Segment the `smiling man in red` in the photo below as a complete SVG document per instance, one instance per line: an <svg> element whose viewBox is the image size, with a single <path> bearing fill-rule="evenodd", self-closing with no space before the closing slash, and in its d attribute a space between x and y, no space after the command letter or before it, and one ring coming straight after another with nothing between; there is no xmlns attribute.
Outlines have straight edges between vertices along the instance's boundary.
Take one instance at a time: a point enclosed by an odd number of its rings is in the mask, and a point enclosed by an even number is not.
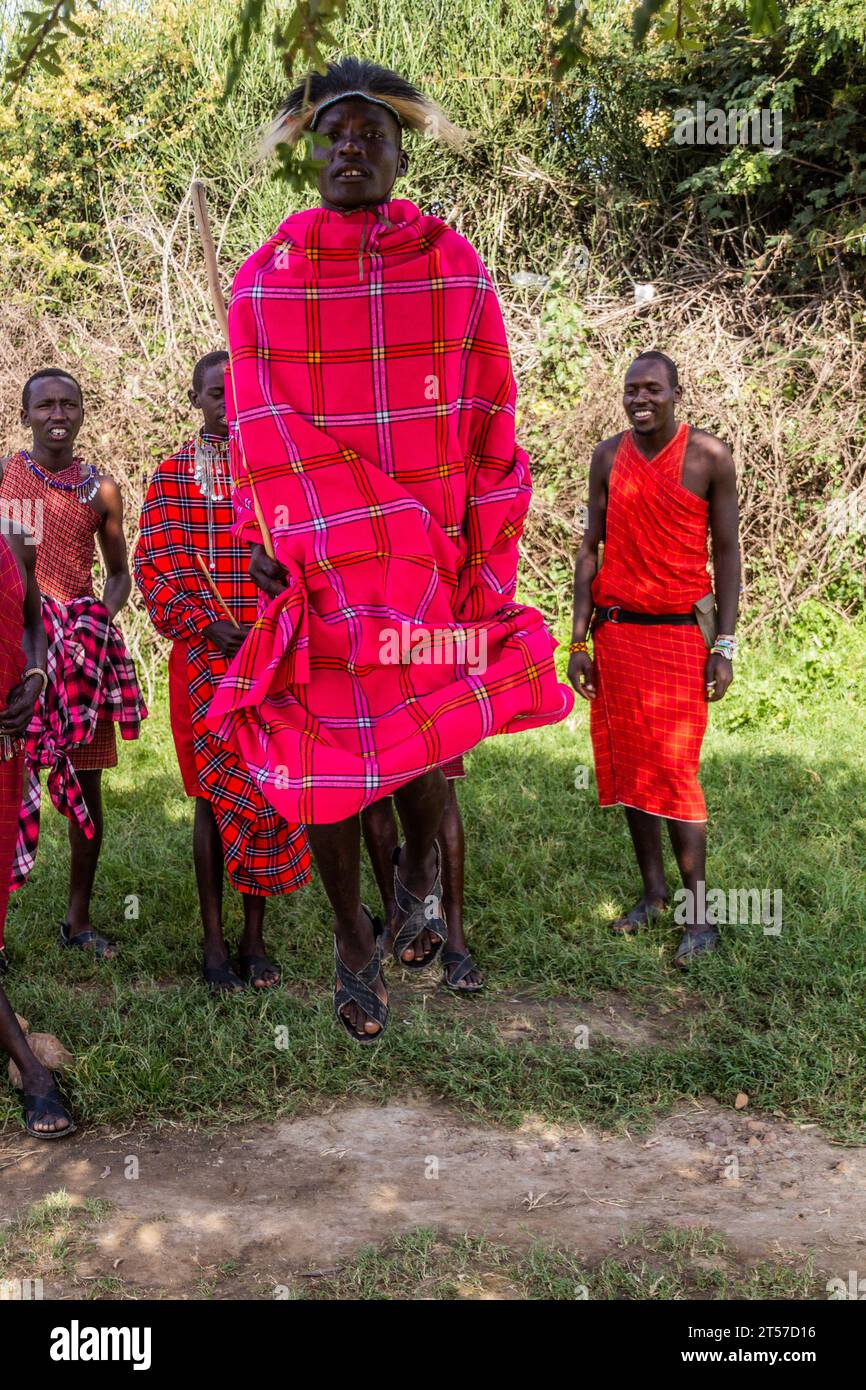
<svg viewBox="0 0 866 1390"><path fill-rule="evenodd" d="M669 903L661 849L661 818L665 819L684 885L696 906L705 902L706 806L697 775L709 704L722 698L732 679L740 574L736 474L727 446L709 433L676 421L675 410L682 396L676 365L661 352L640 353L626 373L622 403L633 428L602 441L594 451L590 467L588 524L576 562L570 680L580 695L591 702L591 728L600 805L623 805L643 882L643 895L634 907L611 925L616 933L630 933L652 921ZM688 922L674 960L681 967L718 945L719 936L698 907ZM715 605L708 572L708 535L713 541ZM592 631L593 658L586 646Z"/></svg>

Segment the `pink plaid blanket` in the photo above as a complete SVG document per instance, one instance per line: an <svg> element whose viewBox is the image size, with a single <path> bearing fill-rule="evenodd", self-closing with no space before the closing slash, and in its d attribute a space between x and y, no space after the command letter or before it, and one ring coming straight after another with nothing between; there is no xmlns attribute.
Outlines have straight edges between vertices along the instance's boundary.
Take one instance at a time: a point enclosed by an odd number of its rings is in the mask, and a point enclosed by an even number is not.
<svg viewBox="0 0 866 1390"><path fill-rule="evenodd" d="M552 638L539 611L515 602L518 543L532 492L527 455L514 441L515 385L498 297L484 265L468 241L407 200L342 214L319 208L292 215L241 268L231 290L230 333L235 399L229 394L237 533L251 542L260 538L237 442L238 429L278 558L290 574L289 588L270 603L215 694L208 723L235 746L270 803L290 821L334 823L490 736L557 722L571 711L574 693L555 678Z"/></svg>
<svg viewBox="0 0 866 1390"><path fill-rule="evenodd" d="M89 839L96 833L69 753L92 741L99 717L109 717L119 724L123 740L138 739L141 723L148 713L138 685L135 668L119 629L112 623L108 610L95 597L83 596L64 605L42 594L42 616L48 643L47 669L48 685L37 703L26 737L24 790L11 886L14 891L24 885L35 863L39 836L41 801L40 771L46 769L50 799L57 810L80 826Z"/></svg>

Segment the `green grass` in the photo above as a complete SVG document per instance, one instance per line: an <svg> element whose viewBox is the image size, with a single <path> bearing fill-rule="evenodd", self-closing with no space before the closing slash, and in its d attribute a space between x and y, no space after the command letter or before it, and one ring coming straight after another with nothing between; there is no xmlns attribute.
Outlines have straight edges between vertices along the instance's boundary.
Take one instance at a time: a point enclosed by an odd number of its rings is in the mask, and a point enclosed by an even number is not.
<svg viewBox="0 0 866 1390"><path fill-rule="evenodd" d="M417 1229L381 1247L370 1246L360 1251L350 1264L323 1277L295 1280L291 1291L294 1297L311 1300L501 1299L528 1300L703 1300L816 1298L821 1285L808 1262L792 1258L743 1267L726 1241L699 1228L666 1228L658 1233L641 1232L629 1239L622 1255L606 1259L592 1270L582 1266L572 1253L535 1243L523 1256L488 1240L470 1236L447 1240L432 1230Z"/></svg>
<svg viewBox="0 0 866 1390"><path fill-rule="evenodd" d="M472 945L489 975L492 998L530 989L539 997L569 996L578 1002L615 990L632 1007L688 1010L690 1028L662 1046L627 1048L601 1043L580 1052L557 1039L508 1046L478 1000L447 999L441 1012L417 1004L376 1049L359 1050L337 1029L331 1014L332 957L328 907L318 883L269 907L269 942L283 963L287 983L310 991L212 1002L200 984L198 911L191 861L191 806L180 789L164 702L155 705L138 744L122 745L120 768L107 775L107 832L94 907L94 924L122 943L122 956L108 966L57 948L56 924L64 912L68 858L64 824L47 806L37 869L11 909L8 936L14 969L6 985L14 1006L37 1029L55 1032L78 1058L69 1086L77 1111L92 1123L183 1122L204 1126L289 1114L340 1097L377 1102L418 1090L459 1104L464 1115L516 1124L530 1111L551 1121L640 1126L684 1097L710 1095L727 1104L743 1089L754 1107L821 1124L838 1140L866 1139L862 1084L866 1061L863 1003L866 986L866 740L863 736L866 632L812 614L782 648L746 651L728 699L711 713L702 778L710 811L710 886L782 890L785 926L774 938L755 925L728 928L723 951L683 980L670 965L677 928L660 924L633 940L611 940L605 922L636 897L637 877L622 812L598 809L594 788L575 789L575 768L591 764L586 707L557 729L491 741L473 753L461 795L468 841L467 919ZM20 1113L14 1093L0 1087L0 1123L18 1127ZM229 890L225 899L230 940L239 934L239 901ZM278 1024L288 1024L289 1048L274 1045ZM376 902L372 878L365 868L365 899Z"/></svg>
<svg viewBox="0 0 866 1390"><path fill-rule="evenodd" d="M88 1247L92 1229L110 1213L111 1203L95 1198L74 1199L62 1188L47 1194L45 1198L15 1212L0 1231L0 1280L37 1277L44 1280L48 1293L60 1283L80 1285L76 1262Z"/></svg>

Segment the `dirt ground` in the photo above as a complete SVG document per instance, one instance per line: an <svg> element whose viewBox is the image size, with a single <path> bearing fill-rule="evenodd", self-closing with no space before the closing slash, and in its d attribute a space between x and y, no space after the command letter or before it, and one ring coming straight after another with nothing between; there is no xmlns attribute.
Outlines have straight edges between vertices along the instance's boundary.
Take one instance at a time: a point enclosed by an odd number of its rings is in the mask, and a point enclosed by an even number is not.
<svg viewBox="0 0 866 1390"><path fill-rule="evenodd" d="M467 1122L454 1110L419 1098L380 1107L350 1104L276 1124L239 1126L214 1137L172 1128L119 1134L84 1132L58 1145L9 1134L0 1141L0 1222L7 1223L17 1210L63 1188L75 1204L95 1197L113 1204L107 1217L94 1225L73 1273L77 1281L114 1280L141 1296L193 1297L220 1269L233 1271L225 1297L264 1297L303 1272L338 1268L365 1244L379 1244L416 1227L431 1227L448 1237L470 1232L521 1252L538 1239L574 1252L588 1267L616 1252L621 1238L646 1226L700 1226L727 1238L745 1262L811 1254L817 1271L840 1277L866 1265L866 1149L832 1145L818 1131L707 1101L683 1106L646 1136L609 1135L529 1120L517 1131ZM496 1005L502 1034L513 1039L558 1027L557 1004L518 998ZM602 1002L585 1016L588 1026L625 1042L650 1042L665 1021L627 1016ZM45 1297L81 1296L82 1286L58 1275ZM575 1013L572 1003L561 1015L573 1032Z"/></svg>

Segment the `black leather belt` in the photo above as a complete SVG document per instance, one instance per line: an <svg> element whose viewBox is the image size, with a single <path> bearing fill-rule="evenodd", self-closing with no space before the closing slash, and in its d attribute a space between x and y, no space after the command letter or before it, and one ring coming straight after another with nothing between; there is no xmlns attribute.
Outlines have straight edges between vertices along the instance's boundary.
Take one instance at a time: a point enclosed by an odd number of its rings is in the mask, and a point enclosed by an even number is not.
<svg viewBox="0 0 866 1390"><path fill-rule="evenodd" d="M697 619L693 611L686 613L676 613L656 614L626 610L619 605L613 605L606 607L596 607L592 623L593 630L606 621L616 624L625 623L641 625L697 625Z"/></svg>

